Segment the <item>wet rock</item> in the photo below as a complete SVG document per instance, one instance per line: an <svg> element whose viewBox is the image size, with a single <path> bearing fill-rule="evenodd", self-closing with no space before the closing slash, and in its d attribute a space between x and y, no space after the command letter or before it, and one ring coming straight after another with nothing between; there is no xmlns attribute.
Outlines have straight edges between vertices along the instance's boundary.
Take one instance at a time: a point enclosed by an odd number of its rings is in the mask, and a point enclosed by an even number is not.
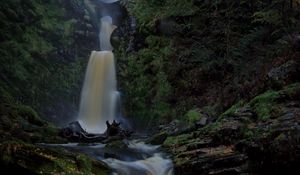
<svg viewBox="0 0 300 175"><path fill-rule="evenodd" d="M253 119L257 117L255 113L249 106L247 106L240 108L236 109L234 113L232 114L237 117L242 117L246 118Z"/></svg>
<svg viewBox="0 0 300 175"><path fill-rule="evenodd" d="M196 127L200 128L198 127L204 127L208 122L208 118L206 117L202 117L200 120L195 123Z"/></svg>
<svg viewBox="0 0 300 175"><path fill-rule="evenodd" d="M267 75L268 77L269 83L270 81L271 86L275 86L275 87L279 86L283 86L295 81L299 81L299 76L298 76L300 72L299 62L293 61L295 60L291 60L287 62L278 67L273 68Z"/></svg>
<svg viewBox="0 0 300 175"><path fill-rule="evenodd" d="M224 144L226 145L231 144L240 138L241 138L243 128L246 128L246 125L239 121L232 118L230 118L222 121L218 127L213 131L212 136L213 140L215 143Z"/></svg>
<svg viewBox="0 0 300 175"><path fill-rule="evenodd" d="M160 132L161 133L165 132L166 133L169 135L174 135L179 134L184 132L188 132L191 128L190 127L187 123L177 120L173 120L173 121L166 125L161 125L159 126Z"/></svg>
<svg viewBox="0 0 300 175"><path fill-rule="evenodd" d="M198 149L193 151L185 152L175 159L175 167L176 173L181 174L191 175L202 174L238 174L242 173L245 169L246 165L247 157L245 154L239 154L234 151L232 146L218 146L220 147L215 147Z"/></svg>
<svg viewBox="0 0 300 175"><path fill-rule="evenodd" d="M120 155L119 157L117 154L110 152L105 152L104 154L104 158L109 158L120 159Z"/></svg>
<svg viewBox="0 0 300 175"><path fill-rule="evenodd" d="M112 148L123 149L127 149L128 147L128 145L121 140L118 140L111 142L105 145L105 148Z"/></svg>
<svg viewBox="0 0 300 175"><path fill-rule="evenodd" d="M149 138L146 142L146 143L155 145L159 145L161 144L167 139L168 135L166 132L162 132L157 134L156 134Z"/></svg>

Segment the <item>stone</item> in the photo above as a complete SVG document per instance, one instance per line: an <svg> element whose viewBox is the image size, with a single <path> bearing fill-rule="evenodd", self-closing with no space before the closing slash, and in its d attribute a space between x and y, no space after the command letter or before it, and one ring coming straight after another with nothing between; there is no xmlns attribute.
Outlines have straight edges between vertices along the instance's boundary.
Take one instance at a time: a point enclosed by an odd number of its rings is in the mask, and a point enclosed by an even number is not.
<svg viewBox="0 0 300 175"><path fill-rule="evenodd" d="M127 149L128 147L128 145L121 140L115 140L117 141L113 141L105 145L105 148L112 148L123 149Z"/></svg>
<svg viewBox="0 0 300 175"><path fill-rule="evenodd" d="M243 117L252 119L256 118L256 114L255 113L249 106L244 106L246 107L243 107L236 109L234 113L232 114L235 116L239 117Z"/></svg>
<svg viewBox="0 0 300 175"><path fill-rule="evenodd" d="M156 134L149 138L146 142L147 143L155 145L159 145L161 144L167 139L168 135L166 132L162 132L157 134Z"/></svg>
<svg viewBox="0 0 300 175"><path fill-rule="evenodd" d="M293 60L290 60L285 63L281 65L270 70L267 75L268 81L270 82L271 86L283 86L295 81L299 80L299 76L300 70L299 62L297 62Z"/></svg>
<svg viewBox="0 0 300 175"><path fill-rule="evenodd" d="M196 127L199 127L197 128L202 127L203 127L207 124L208 120L208 118L206 117L202 117L200 120L195 123Z"/></svg>

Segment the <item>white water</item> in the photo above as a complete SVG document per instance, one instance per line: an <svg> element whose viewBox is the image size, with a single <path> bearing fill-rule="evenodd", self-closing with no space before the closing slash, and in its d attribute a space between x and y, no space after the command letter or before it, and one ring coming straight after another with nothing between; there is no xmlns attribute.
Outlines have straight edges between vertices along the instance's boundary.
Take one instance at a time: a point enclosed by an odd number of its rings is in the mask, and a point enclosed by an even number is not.
<svg viewBox="0 0 300 175"><path fill-rule="evenodd" d="M112 3L119 1L120 0L100 0L101 2L109 4Z"/></svg>
<svg viewBox="0 0 300 175"><path fill-rule="evenodd" d="M101 24L99 36L100 42L100 49L103 51L112 51L113 49L113 47L111 45L110 40L112 32L118 27L112 24L112 18L110 16L106 16L101 18Z"/></svg>
<svg viewBox="0 0 300 175"><path fill-rule="evenodd" d="M98 144L86 145L82 146L76 143L64 144L41 144L41 145L53 147L63 147L71 151L79 152L84 153L88 155L104 162L113 169L112 175L173 175L173 164L171 160L162 153L159 149L160 146L153 145L149 145L139 141L134 140L125 142L128 146L128 148L118 149L117 150L113 148L105 147L105 144ZM105 156L105 152L106 153L114 154L119 156L119 158L110 158Z"/></svg>
<svg viewBox="0 0 300 175"><path fill-rule="evenodd" d="M146 159L142 160L132 161L133 162L119 160L110 158L111 159L105 159L104 162L106 162L110 167L114 169L114 171L113 175L173 175L173 168L172 161L169 159L162 158L162 155L159 153L155 153L154 155Z"/></svg>
<svg viewBox="0 0 300 175"><path fill-rule="evenodd" d="M165 158L162 153L157 150L161 146L155 145L149 145L139 141L133 140L135 141L129 141L128 144L128 148L133 150L141 154L149 154L144 159L132 161L125 161L112 158L104 159L103 161L105 162L114 170L113 175L173 175L173 165L172 161L168 158Z"/></svg>
<svg viewBox="0 0 300 175"><path fill-rule="evenodd" d="M112 25L112 21L111 17L107 16L101 19L100 42L100 46L102 51L93 51L90 57L85 77L83 88L81 94L81 98L79 114L78 120L83 128L88 132L93 133L101 133L106 130L106 126L105 122L108 121L112 122L116 117L117 105L117 101L119 98L119 94L116 87L117 86L114 56L112 52L112 47L110 43L110 37L112 33L116 26Z"/></svg>

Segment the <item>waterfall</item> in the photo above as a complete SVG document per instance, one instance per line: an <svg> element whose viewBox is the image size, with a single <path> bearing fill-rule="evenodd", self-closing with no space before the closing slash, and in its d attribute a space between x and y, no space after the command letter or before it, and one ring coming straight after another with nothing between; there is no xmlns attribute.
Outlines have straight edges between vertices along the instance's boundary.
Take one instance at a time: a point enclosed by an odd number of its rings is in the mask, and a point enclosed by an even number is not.
<svg viewBox="0 0 300 175"><path fill-rule="evenodd" d="M112 18L110 16L106 16L101 18L101 26L99 36L100 44L100 48L102 51L105 50L113 50L113 47L111 46L110 39L112 33L117 27L114 25L112 25Z"/></svg>
<svg viewBox="0 0 300 175"><path fill-rule="evenodd" d="M105 121L110 121L110 122L116 118L117 104L119 97L119 93L116 87L117 83L116 78L114 56L112 52L112 47L110 41L110 37L113 31L117 27L112 24L112 19L110 16L106 16L101 19L101 24L99 38L100 36L100 45L101 51L92 51L88 64L86 73L84 83L81 94L81 100L80 104L79 117L78 119L81 125L87 132L94 133L101 133L105 131L106 127Z"/></svg>

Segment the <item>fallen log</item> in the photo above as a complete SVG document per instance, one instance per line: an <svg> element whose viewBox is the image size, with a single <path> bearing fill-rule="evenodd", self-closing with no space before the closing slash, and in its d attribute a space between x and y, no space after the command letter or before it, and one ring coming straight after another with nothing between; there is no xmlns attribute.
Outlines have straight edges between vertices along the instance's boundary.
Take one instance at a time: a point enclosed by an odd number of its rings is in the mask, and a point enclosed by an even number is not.
<svg viewBox="0 0 300 175"><path fill-rule="evenodd" d="M103 133L98 134L90 133L87 132L83 129L78 121L73 122L69 123L66 127L62 128L60 134L62 137L66 138L71 141L88 143L97 142L106 143L110 141L111 140L115 140L116 138L120 139L129 138L133 132L128 130L125 130L120 127L121 123L119 123L114 120L111 124L107 120L106 122L107 128L105 132Z"/></svg>

